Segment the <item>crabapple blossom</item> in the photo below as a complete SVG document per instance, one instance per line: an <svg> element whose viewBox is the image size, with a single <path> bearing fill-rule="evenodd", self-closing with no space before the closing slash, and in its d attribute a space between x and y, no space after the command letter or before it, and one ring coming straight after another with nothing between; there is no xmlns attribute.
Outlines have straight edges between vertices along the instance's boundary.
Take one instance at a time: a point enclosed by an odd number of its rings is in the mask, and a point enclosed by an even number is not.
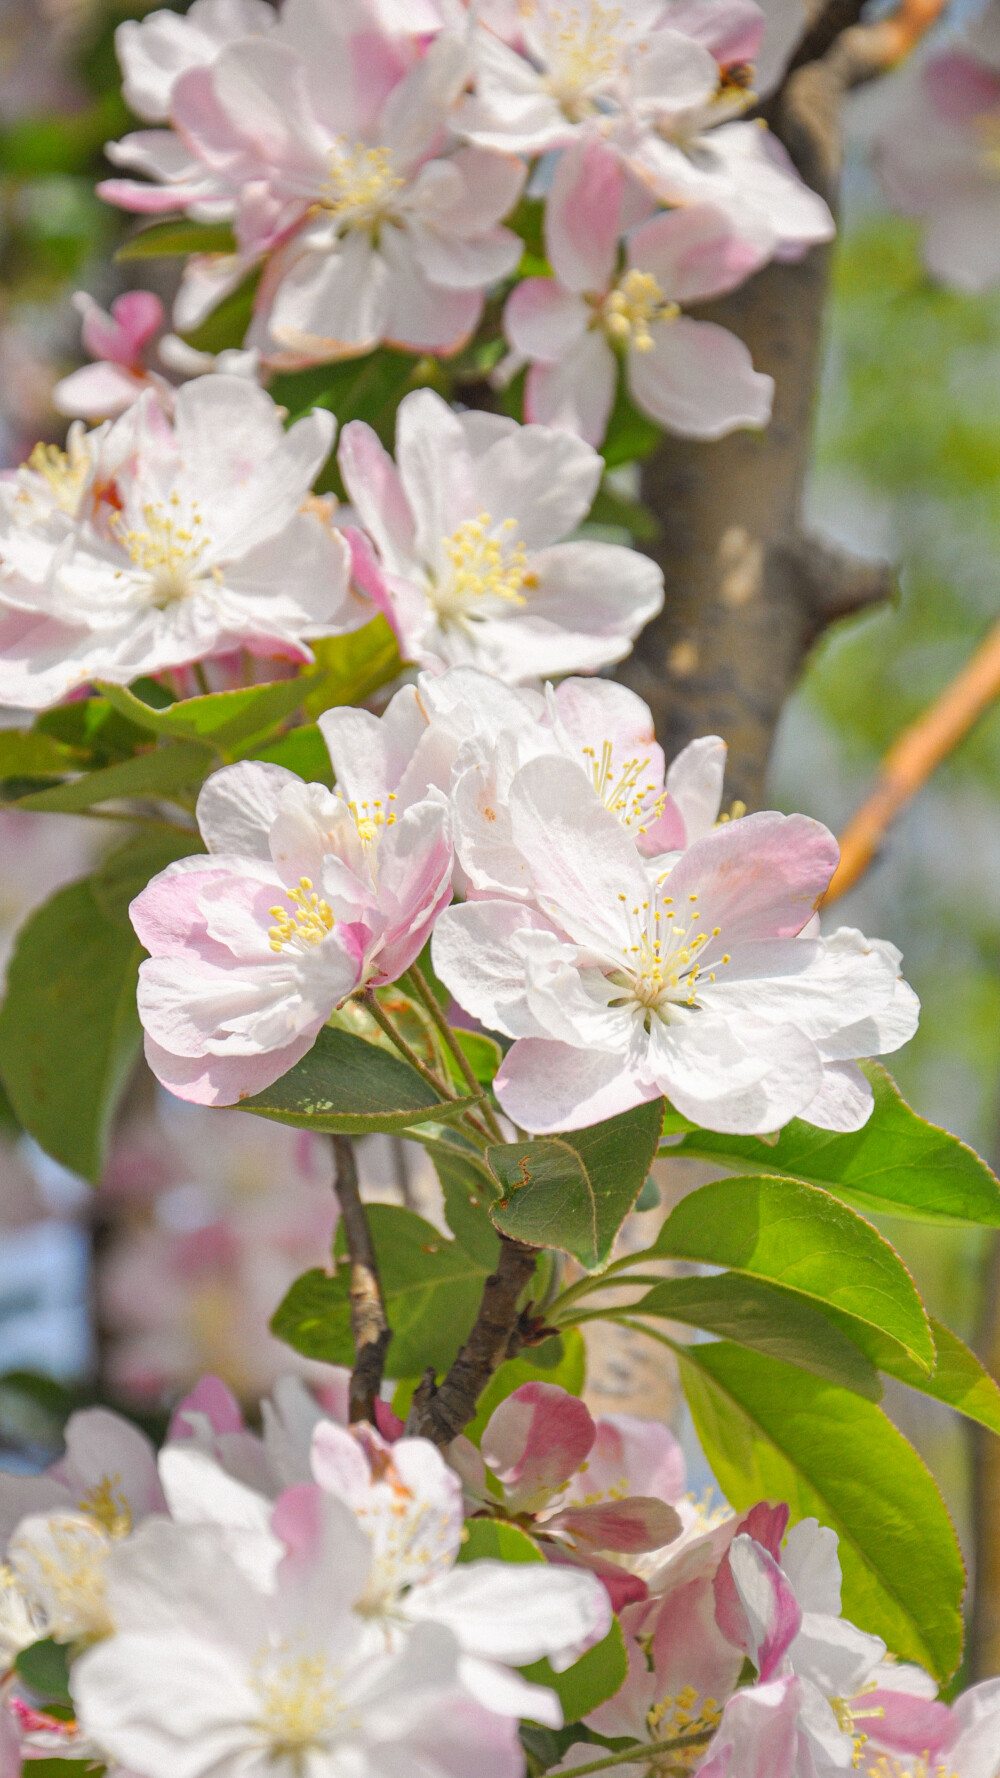
<svg viewBox="0 0 1000 1778"><path fill-rule="evenodd" d="M274 1511L274 1530L284 1549L270 1592L254 1585L228 1553L222 1533L211 1525L152 1524L109 1564L109 1592L117 1633L86 1653L73 1665L71 1684L81 1729L108 1755L147 1778L236 1777L257 1768L287 1778L307 1772L319 1778L381 1778L390 1771L448 1778L472 1765L487 1778L518 1778L523 1768L514 1721L481 1708L459 1687L456 1639L435 1623L416 1627L400 1654L388 1651L375 1628L365 1629L354 1607L367 1586L373 1558L369 1541L347 1506L315 1489L285 1495Z"/></svg>
<svg viewBox="0 0 1000 1778"><path fill-rule="evenodd" d="M126 19L116 28L115 45L123 76L123 95L132 112L149 122L164 122L169 118L172 93L177 82L187 70L209 66L228 42L272 31L278 17L269 0L195 0L183 16L169 10L156 10L139 19Z"/></svg>
<svg viewBox="0 0 1000 1778"><path fill-rule="evenodd" d="M515 1565L487 1559L456 1565L464 1536L461 1482L435 1447L423 1439L404 1437L389 1445L371 1428L346 1429L327 1419L317 1424L312 1440L312 1468L319 1486L348 1505L372 1542L373 1563L365 1593L355 1607L369 1624L379 1624L391 1644L413 1633L414 1626L433 1622L451 1631L462 1649L459 1670L463 1685L488 1709L523 1715L560 1727L561 1714L550 1693L525 1683L509 1670L548 1655L558 1670L606 1634L612 1620L608 1598L596 1578L577 1569Z"/></svg>
<svg viewBox="0 0 1000 1778"><path fill-rule="evenodd" d="M487 898L445 910L433 935L436 972L469 1014L515 1040L495 1079L500 1106L522 1127L539 1132L580 1128L664 1093L683 1114L710 1128L750 1134L775 1130L796 1115L830 1129L858 1129L870 1114L873 1095L854 1058L895 1048L911 1037L917 1021L917 999L899 976L896 949L843 927L826 939L805 932L837 862L837 845L829 831L807 817L760 813L719 827L687 848L676 863L644 863L627 833L598 797L581 798L578 768L568 759L531 760L516 774L507 793L512 840L529 868L532 902Z"/></svg>
<svg viewBox="0 0 1000 1778"><path fill-rule="evenodd" d="M83 317L82 344L94 362L71 373L57 384L53 392L53 404L65 415L91 420L117 417L135 402L146 389L156 386L156 379L146 370L143 351L163 324L163 305L153 292L138 290L126 292L114 300L107 314L84 292L75 293L74 304Z"/></svg>
<svg viewBox="0 0 1000 1778"><path fill-rule="evenodd" d="M666 770L648 707L627 688L603 679L568 679L540 694L526 688L505 688L473 668L453 668L439 676L424 675L418 680L419 698L439 744L447 734L454 752L447 751L456 852L465 880L479 895L497 893L525 898L531 894L529 869L512 838L508 807L509 786L524 763L542 755L564 756L581 768L588 783L632 837L640 853L651 857L679 850L711 831L720 813L726 747L718 737L705 737L689 744Z"/></svg>
<svg viewBox="0 0 1000 1778"><path fill-rule="evenodd" d="M898 208L925 221L923 256L930 272L943 283L964 292L978 293L996 286L1000 278L1000 10L993 5L967 34L903 75L898 100L876 143L876 163L889 197Z"/></svg>
<svg viewBox="0 0 1000 1778"><path fill-rule="evenodd" d="M306 1053L332 1012L360 986L394 981L420 953L436 916L451 898L452 851L445 798L430 793L419 758L410 761L410 735L427 729L408 688L395 699L381 722L363 710L331 710L321 719L341 788L335 794L272 763L244 762L215 773L200 793L197 813L208 854L177 861L153 880L131 906L132 923L151 956L141 965L138 998L149 1063L157 1077L177 1095L200 1103L231 1104L273 1082Z"/></svg>
<svg viewBox="0 0 1000 1778"><path fill-rule="evenodd" d="M267 359L295 364L364 353L383 339L418 351L455 352L480 319L485 288L515 268L522 246L516 235L498 225L517 200L526 170L514 156L459 144L449 137L449 116L468 78L468 56L460 36L443 31L426 47L381 25L376 9L357 0L344 9L291 0L268 33L241 37L192 66L172 85L169 102L172 130L139 132L108 148L111 160L161 183L114 178L98 188L105 198L141 213L188 207L197 216L232 220L238 244L234 255L196 255L188 264L175 312L177 326L190 329L267 253L271 257L257 297L257 316L247 344L261 347Z"/></svg>
<svg viewBox="0 0 1000 1778"><path fill-rule="evenodd" d="M164 1510L165 1500L158 1480L155 1453L147 1438L123 1418L101 1407L74 1413L66 1425L64 1455L42 1475L25 1476L0 1472L0 1552L3 1556L4 1585L0 1599L0 1646L14 1651L44 1636L74 1646L106 1633L109 1623L104 1583L106 1561L112 1551L143 1520Z"/></svg>
<svg viewBox="0 0 1000 1778"><path fill-rule="evenodd" d="M519 1387L497 1407L484 1430L480 1454L465 1437L454 1441L448 1453L478 1511L506 1514L529 1527L551 1561L571 1560L594 1568L616 1607L646 1594L645 1584L628 1570L605 1558L605 1552L631 1554L661 1549L681 1534L682 1522L675 1507L684 1492L684 1462L676 1440L664 1425L627 1416L606 1416L595 1422L583 1402L557 1386L531 1381ZM496 1485L502 1490L502 1508L497 1504Z"/></svg>
<svg viewBox="0 0 1000 1778"><path fill-rule="evenodd" d="M345 426L338 456L348 494L374 550L355 534L355 576L366 592L381 605L395 627L404 657L436 670L458 665L478 665L509 684L549 674L596 670L627 655L633 636L662 606L662 571L646 557L620 546L587 541L561 542L585 517L600 483L602 460L585 443L553 430L479 412L455 413L431 390L408 394L398 407L395 464L369 426L357 420Z"/></svg>
<svg viewBox="0 0 1000 1778"><path fill-rule="evenodd" d="M284 432L279 411L265 392L239 376L201 376L177 392L172 424L150 390L111 426L89 434L72 430L66 453L35 453L25 474L0 489L0 699L22 707L43 708L98 677L118 684L237 649L310 661L309 637L346 631L365 621L367 607L350 592L347 546L318 512L309 509L309 488L332 443L334 421L317 411Z"/></svg>
<svg viewBox="0 0 1000 1778"><path fill-rule="evenodd" d="M716 296L740 283L763 262L765 255L742 239L722 212L700 202L642 223L627 236L626 263L618 272L618 251L626 178L624 168L594 141L573 147L560 160L547 207L546 236L555 278L531 278L515 286L506 304L503 327L516 359L531 362L524 393L527 418L574 432L596 447L603 439L614 402L618 376L617 352L623 353L626 382L635 405L664 427L687 436L715 439L742 425L764 426L770 415L774 380L754 370L746 345L727 329L681 315L680 304Z"/></svg>

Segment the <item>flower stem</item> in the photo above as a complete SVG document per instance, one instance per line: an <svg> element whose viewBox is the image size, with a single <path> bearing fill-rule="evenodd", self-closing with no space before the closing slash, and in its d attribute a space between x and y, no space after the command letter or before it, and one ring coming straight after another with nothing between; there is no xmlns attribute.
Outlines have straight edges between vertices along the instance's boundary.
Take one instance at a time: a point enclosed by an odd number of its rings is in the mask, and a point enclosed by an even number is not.
<svg viewBox="0 0 1000 1778"><path fill-rule="evenodd" d="M459 1097L449 1082L443 1082L434 1071L426 1065L412 1046L397 1028L378 1000L374 989L368 987L362 997L366 1009L407 1062L419 1073L421 1077L435 1092L442 1101ZM477 1094L481 1090L476 1082Z"/></svg>
<svg viewBox="0 0 1000 1778"><path fill-rule="evenodd" d="M351 1423L366 1422L375 1425L375 1404L381 1387L386 1353L393 1334L388 1323L375 1252L365 1210L360 1194L353 1145L348 1137L336 1134L332 1138L335 1168L335 1186L350 1260L351 1280L349 1289L355 1358L350 1381L349 1414Z"/></svg>
<svg viewBox="0 0 1000 1778"><path fill-rule="evenodd" d="M415 993L433 1022L443 1041L456 1063L471 1092L478 1094L483 1090L461 1045L449 1023L423 973L417 964L412 964L406 978L411 983ZM504 1140L503 1132L492 1109L488 1104L483 1104L481 1116L495 1142L502 1144Z"/></svg>
<svg viewBox="0 0 1000 1778"><path fill-rule="evenodd" d="M706 1744L712 1737L714 1730L706 1730L660 1743L645 1743L586 1764L570 1768L560 1774L560 1778L584 1778L588 1774L606 1770L620 1764L644 1761L651 1766L657 1766L666 1755L680 1752L686 1749Z"/></svg>

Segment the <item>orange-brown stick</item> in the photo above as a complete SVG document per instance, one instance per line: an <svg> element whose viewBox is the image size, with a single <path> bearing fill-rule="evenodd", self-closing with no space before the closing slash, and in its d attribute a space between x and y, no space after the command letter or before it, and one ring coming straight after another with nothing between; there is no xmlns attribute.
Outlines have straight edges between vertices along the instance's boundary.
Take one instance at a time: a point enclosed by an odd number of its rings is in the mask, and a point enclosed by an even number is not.
<svg viewBox="0 0 1000 1778"><path fill-rule="evenodd" d="M1000 623L996 624L967 664L929 709L901 734L885 756L875 790L847 826L841 838L841 859L825 898L826 906L847 892L866 871L879 849L887 831L902 809L1000 693Z"/></svg>

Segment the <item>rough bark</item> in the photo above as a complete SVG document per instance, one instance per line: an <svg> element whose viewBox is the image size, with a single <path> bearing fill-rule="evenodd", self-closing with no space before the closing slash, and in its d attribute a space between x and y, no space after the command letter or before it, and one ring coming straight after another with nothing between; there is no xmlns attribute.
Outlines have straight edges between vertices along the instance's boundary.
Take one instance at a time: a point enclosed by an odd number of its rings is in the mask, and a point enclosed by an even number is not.
<svg viewBox="0 0 1000 1778"><path fill-rule="evenodd" d="M665 570L665 611L644 633L618 675L651 706L659 738L669 757L697 735L718 732L730 743L728 793L751 808L760 805L776 722L814 641L831 620L886 598L893 584L888 566L856 561L806 537L801 530L802 495L809 462L830 271L830 248L818 246L796 263L773 263L730 295L698 311L739 335L749 346L756 366L776 379L774 417L763 433L741 431L713 444L667 437L644 468L641 493L662 527L651 552ZM863 77L864 32L847 32L824 61L799 68L770 107L775 127L807 182L834 203L840 166L839 103L844 87Z"/></svg>
<svg viewBox="0 0 1000 1778"><path fill-rule="evenodd" d="M539 1250L501 1235L497 1270L487 1278L476 1321L470 1334L440 1386L436 1386L433 1371L428 1372L415 1393L406 1428L408 1435L427 1437L440 1447L449 1444L474 1417L479 1397L499 1365L518 1350L518 1300L533 1275Z"/></svg>
<svg viewBox="0 0 1000 1778"><path fill-rule="evenodd" d="M349 1416L351 1423L364 1422L375 1423L375 1407L383 1377L386 1354L392 1335L387 1320L374 1247L360 1194L352 1142L346 1136L333 1136L335 1184L351 1268L349 1292L355 1356L349 1391Z"/></svg>

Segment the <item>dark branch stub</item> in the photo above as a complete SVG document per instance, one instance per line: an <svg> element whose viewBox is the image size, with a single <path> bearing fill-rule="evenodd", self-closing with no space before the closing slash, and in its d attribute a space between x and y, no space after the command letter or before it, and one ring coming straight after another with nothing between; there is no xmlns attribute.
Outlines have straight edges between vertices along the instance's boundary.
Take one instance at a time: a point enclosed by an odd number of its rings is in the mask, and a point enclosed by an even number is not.
<svg viewBox="0 0 1000 1778"><path fill-rule="evenodd" d="M392 1337L385 1310L374 1247L360 1195L353 1146L349 1137L334 1135L332 1139L335 1168L335 1190L339 1202L351 1269L349 1293L355 1360L350 1383L349 1415L351 1424L366 1421L375 1424L375 1407L382 1381L387 1350Z"/></svg>
<svg viewBox="0 0 1000 1778"><path fill-rule="evenodd" d="M517 1349L520 1320L518 1305L520 1296L533 1276L539 1250L501 1235L497 1270L486 1279L479 1311L474 1326L440 1386L435 1385L433 1372L427 1373L415 1393L406 1427L407 1435L425 1437L442 1447L450 1443L475 1416L478 1400L499 1365Z"/></svg>

